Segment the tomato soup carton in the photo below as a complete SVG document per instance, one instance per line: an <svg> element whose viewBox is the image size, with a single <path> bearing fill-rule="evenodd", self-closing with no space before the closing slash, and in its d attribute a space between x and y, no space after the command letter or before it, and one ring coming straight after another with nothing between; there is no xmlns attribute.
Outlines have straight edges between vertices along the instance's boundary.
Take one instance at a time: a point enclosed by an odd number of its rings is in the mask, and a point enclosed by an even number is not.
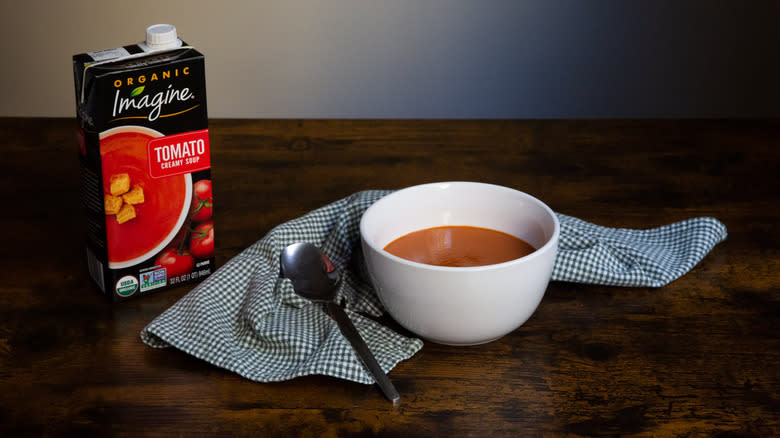
<svg viewBox="0 0 780 438"><path fill-rule="evenodd" d="M83 206L86 218L86 255L89 274L110 301L121 301L182 284L199 281L215 270L213 210L206 93L203 55L177 38L175 27L168 25L156 25L148 27L146 41L113 49L78 54L73 57L77 112Z"/></svg>

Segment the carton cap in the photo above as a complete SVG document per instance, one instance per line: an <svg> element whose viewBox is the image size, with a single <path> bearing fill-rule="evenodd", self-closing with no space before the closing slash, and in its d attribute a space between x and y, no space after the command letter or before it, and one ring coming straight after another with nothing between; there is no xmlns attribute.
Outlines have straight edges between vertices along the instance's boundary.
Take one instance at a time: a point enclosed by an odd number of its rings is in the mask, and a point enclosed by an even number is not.
<svg viewBox="0 0 780 438"><path fill-rule="evenodd" d="M174 48L182 46L182 41L177 36L177 32L175 26L168 24L156 24L146 28L146 39L145 44L138 44L146 51L150 51Z"/></svg>

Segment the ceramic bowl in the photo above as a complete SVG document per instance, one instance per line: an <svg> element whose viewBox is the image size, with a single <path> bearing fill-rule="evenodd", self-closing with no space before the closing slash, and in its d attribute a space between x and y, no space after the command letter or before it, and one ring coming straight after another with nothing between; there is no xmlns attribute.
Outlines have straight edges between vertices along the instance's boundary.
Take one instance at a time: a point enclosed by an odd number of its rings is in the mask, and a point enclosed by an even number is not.
<svg viewBox="0 0 780 438"><path fill-rule="evenodd" d="M366 210L360 221L360 237L368 274L384 307L397 322L426 340L449 345L475 345L493 341L517 329L532 315L540 303L550 280L558 244L560 225L555 213L541 201L530 195L507 187L475 182L442 182L409 187L383 197ZM464 225L498 230L520 238L531 244L537 250L526 256L499 264L470 267L443 267L414 262L396 256L384 250L388 243L411 232L446 225Z"/></svg>

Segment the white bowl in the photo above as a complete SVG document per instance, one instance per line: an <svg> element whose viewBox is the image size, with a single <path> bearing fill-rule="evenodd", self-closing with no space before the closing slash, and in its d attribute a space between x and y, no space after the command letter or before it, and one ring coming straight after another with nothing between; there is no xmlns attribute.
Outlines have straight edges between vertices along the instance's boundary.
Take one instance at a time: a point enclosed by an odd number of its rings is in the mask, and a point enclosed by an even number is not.
<svg viewBox="0 0 780 438"><path fill-rule="evenodd" d="M548 206L528 194L502 186L470 182L443 182L410 187L383 197L366 210L360 222L360 236L368 273L382 303L391 316L404 327L427 340L448 345L475 345L493 341L513 331L524 323L537 308L549 283L557 250L560 228L558 218ZM447 225L464 225L498 230L520 238L534 246L536 251L526 256L499 264L471 267L444 267L413 262L393 255L383 249L390 242L413 231Z"/></svg>

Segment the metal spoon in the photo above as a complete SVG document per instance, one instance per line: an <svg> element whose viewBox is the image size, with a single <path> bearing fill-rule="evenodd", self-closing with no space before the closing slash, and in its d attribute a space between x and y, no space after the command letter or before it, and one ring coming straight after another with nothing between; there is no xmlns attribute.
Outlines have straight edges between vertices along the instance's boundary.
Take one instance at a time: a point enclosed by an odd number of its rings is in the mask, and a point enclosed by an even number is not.
<svg viewBox="0 0 780 438"><path fill-rule="evenodd" d="M350 343L359 358L372 375L384 394L396 406L401 398L392 383L377 362L375 358L344 310L335 302L340 276L332 263L320 249L310 243L295 243L285 248L280 255L281 277L290 279L296 294L312 301L326 303L328 313L336 322L341 332Z"/></svg>

